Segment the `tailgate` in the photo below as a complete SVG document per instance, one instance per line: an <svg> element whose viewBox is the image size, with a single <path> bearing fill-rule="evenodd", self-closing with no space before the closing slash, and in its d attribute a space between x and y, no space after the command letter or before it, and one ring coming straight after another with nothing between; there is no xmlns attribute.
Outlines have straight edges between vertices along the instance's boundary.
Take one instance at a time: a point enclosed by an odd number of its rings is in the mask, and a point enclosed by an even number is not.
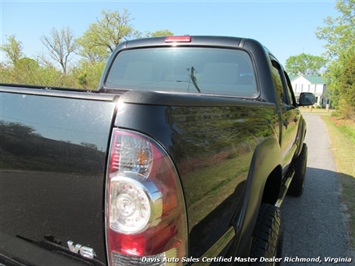
<svg viewBox="0 0 355 266"><path fill-rule="evenodd" d="M113 96L73 92L47 92L30 90L13 90L0 87L0 195L0 262L12 265L13 261L34 265L48 265L49 261L60 264L69 259L78 262L85 260L82 255L87 252L86 257L94 257L89 261L94 264L105 264L104 197L105 172L106 156L113 116L115 111L115 102Z"/></svg>

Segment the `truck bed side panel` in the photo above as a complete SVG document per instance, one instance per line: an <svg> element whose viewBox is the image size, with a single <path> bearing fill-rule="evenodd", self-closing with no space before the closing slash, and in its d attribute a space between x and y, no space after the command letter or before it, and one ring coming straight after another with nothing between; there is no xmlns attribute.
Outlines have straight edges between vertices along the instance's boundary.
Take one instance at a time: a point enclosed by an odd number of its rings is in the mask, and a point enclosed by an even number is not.
<svg viewBox="0 0 355 266"><path fill-rule="evenodd" d="M162 143L174 160L180 175L184 192L188 216L190 256L197 258L207 253L210 248L232 227L232 220L235 213L239 213L244 195L251 161L254 151L258 144L267 138L273 137L278 138L274 126L279 124L274 105L257 102L226 98L211 97L180 95L176 94L169 98L169 94L160 95L148 93L148 97L131 94L120 97L123 102L118 110L118 114L115 125L121 127L140 131L151 136ZM151 104L147 103L149 97ZM146 101L144 106L142 101Z"/></svg>
<svg viewBox="0 0 355 266"><path fill-rule="evenodd" d="M113 98L109 101L106 96L101 101L99 96L90 99L86 94L83 100L77 95L73 97L60 97L60 92L55 95L38 95L24 94L18 93L0 93L1 110L0 117L0 155L0 253L26 264L29 255L19 245L16 254L8 254L4 240L14 238L20 239L19 243L25 241L46 249L63 252L71 256L77 256L68 250L67 241L73 241L74 245L78 244L94 249L97 261L106 262L104 232L104 186L106 155L115 105Z"/></svg>

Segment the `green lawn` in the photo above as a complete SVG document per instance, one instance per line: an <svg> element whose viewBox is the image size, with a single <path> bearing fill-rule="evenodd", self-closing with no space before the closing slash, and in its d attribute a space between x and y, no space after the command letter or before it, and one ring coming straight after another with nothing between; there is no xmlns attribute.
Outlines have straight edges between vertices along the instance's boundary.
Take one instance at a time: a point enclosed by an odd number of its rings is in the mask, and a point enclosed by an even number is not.
<svg viewBox="0 0 355 266"><path fill-rule="evenodd" d="M327 114L322 114L321 116L327 125L329 131L332 151L336 160L337 171L339 176L339 180L342 187L342 200L346 207L346 212L348 221L349 229L351 233L351 244L354 251L355 249L355 216L354 218L355 210L355 164L355 121L351 120L338 120Z"/></svg>

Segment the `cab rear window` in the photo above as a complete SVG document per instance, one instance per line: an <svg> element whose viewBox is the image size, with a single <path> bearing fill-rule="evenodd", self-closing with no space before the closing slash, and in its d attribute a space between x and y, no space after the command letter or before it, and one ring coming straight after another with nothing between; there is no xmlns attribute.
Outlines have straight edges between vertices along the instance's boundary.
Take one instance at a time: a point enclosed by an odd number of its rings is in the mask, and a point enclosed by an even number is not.
<svg viewBox="0 0 355 266"><path fill-rule="evenodd" d="M245 51L234 49L229 49L198 47L162 47L157 48L149 48L126 50L121 51L116 57L112 64L105 82L105 87L109 89L132 90L145 90L199 93L246 97L256 97L257 93L257 89L253 66L250 57Z"/></svg>

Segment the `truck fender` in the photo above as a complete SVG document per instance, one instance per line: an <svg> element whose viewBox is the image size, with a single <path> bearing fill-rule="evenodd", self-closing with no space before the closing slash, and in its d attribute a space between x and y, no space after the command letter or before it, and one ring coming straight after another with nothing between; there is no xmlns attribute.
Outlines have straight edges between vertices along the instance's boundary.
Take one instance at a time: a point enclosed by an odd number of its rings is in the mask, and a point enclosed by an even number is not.
<svg viewBox="0 0 355 266"><path fill-rule="evenodd" d="M254 152L249 170L245 194L241 210L237 213L233 220L236 232L236 238L231 251L237 255L249 255L240 253L244 251L247 252L249 251L243 248L248 248L246 243L248 243L253 232L256 222L263 195L264 189L269 175L276 169L280 168L279 181L281 185L281 168L282 162L280 146L276 138L270 137L263 140L256 148ZM279 191L280 185L276 190ZM276 194L275 198L277 198Z"/></svg>
<svg viewBox="0 0 355 266"><path fill-rule="evenodd" d="M298 157L300 154L302 150L303 144L305 139L306 133L307 128L306 123L303 117L302 117L299 124L299 127L296 140L297 142L297 149L295 153L294 157Z"/></svg>

